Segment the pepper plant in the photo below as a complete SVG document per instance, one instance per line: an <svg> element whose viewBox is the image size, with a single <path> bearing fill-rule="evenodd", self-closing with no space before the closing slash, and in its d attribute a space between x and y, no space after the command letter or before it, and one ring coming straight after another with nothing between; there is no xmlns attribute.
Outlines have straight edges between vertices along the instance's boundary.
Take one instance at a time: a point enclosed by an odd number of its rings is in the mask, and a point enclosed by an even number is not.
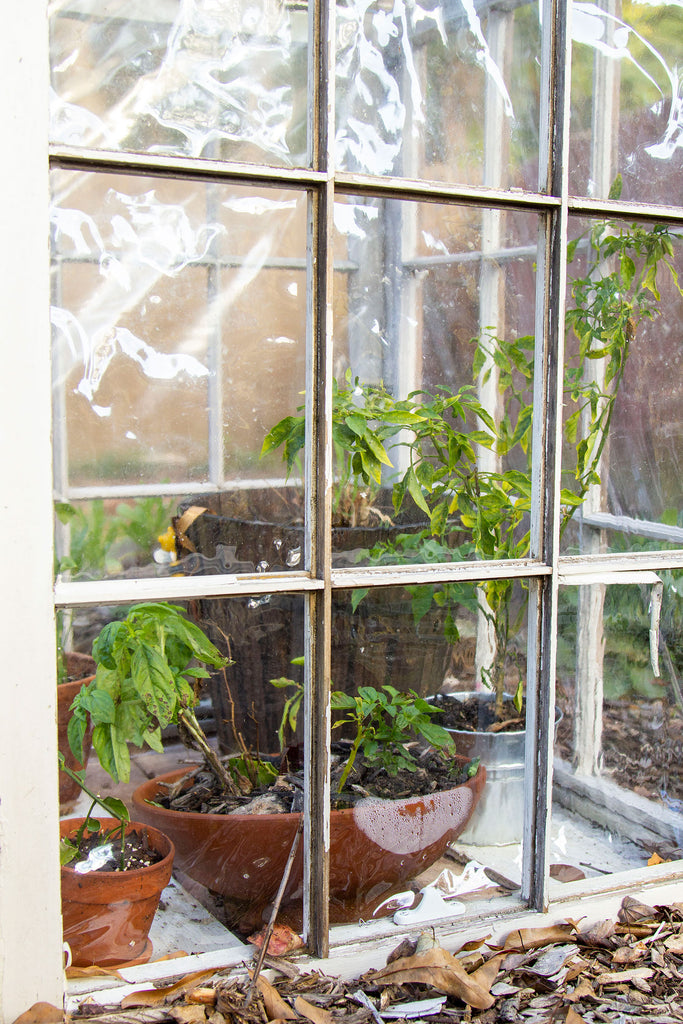
<svg viewBox="0 0 683 1024"><path fill-rule="evenodd" d="M344 382L332 381L332 437L335 465L335 480L333 511L340 524L353 526L367 523L373 517L386 520L386 516L374 506L382 482L383 470L393 468L388 449L401 430L413 427L422 417L414 402L396 400L382 383L376 384L363 383L347 370ZM272 427L264 439L260 458L282 446L282 457L289 475L295 467L305 442L305 413L302 405L295 414L285 417Z"/></svg>
<svg viewBox="0 0 683 1024"><path fill-rule="evenodd" d="M569 412L563 423L564 450L560 501L562 534L593 484L600 483L599 470L631 345L642 321L660 316L658 272L668 273L682 295L673 260L673 237L666 226L627 225L612 221L600 221L568 247L570 264L585 250L584 270L572 280L566 318L568 354L564 365L564 403ZM490 376L492 366L497 367L503 408L496 422L469 399L468 412L475 412L481 428L469 436L495 451L504 467L499 471L482 471L468 446L444 441L439 418L447 418L459 405L442 390L415 393L424 415L416 422L412 439L407 442L411 465L424 495L432 535L442 539L447 529L455 527L465 531L471 557L491 559L523 558L529 555L530 543L532 392L534 337L504 339L485 334L476 341L473 376ZM486 600L483 609L494 629L495 651L491 664L483 670L483 681L495 691L497 713L502 712L505 668L511 630L510 614L513 580L497 579L481 584ZM394 487L394 507L400 508L404 493L401 486ZM600 373L588 373L589 364L599 364ZM470 394L470 385L453 397ZM516 696L521 701L522 680Z"/></svg>

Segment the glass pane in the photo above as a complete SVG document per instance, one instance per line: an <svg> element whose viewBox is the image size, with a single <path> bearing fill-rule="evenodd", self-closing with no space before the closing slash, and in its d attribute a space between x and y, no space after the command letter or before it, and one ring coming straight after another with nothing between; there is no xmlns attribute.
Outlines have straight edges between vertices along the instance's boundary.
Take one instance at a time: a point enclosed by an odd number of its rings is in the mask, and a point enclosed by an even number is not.
<svg viewBox="0 0 683 1024"><path fill-rule="evenodd" d="M450 561L456 559L520 557L528 553L531 397L533 383L534 303L537 221L531 216L445 205L349 197L335 206L335 375L334 422L336 450L335 525L365 529L335 537L336 564Z"/></svg>
<svg viewBox="0 0 683 1024"><path fill-rule="evenodd" d="M179 0L153 0L144 7L126 0L104 3L99 0L56 0L51 4L52 142L90 148L234 160L264 164L301 166L307 161L307 8L265 0L258 3L217 4L206 0L185 4Z"/></svg>
<svg viewBox="0 0 683 1024"><path fill-rule="evenodd" d="M683 251L678 230L655 225L611 221L573 222L569 226L577 245L569 270L567 351L565 367L565 416L563 466L565 549L598 552L606 537L585 527L604 525L590 517L605 512L614 515L606 541L613 551L642 546L649 536L655 548L668 542L683 547L681 472L683 444L683 370L680 357L683 302L678 276L683 268ZM583 519L583 530L569 521Z"/></svg>
<svg viewBox="0 0 683 1024"><path fill-rule="evenodd" d="M89 700L77 696L82 684L76 680L64 697L65 715L88 726L81 760L86 761L86 786L104 797L116 796L125 802L133 819L163 831L176 846L172 881L165 890L150 933L155 960L180 947L189 953L240 945L244 935L261 927L261 915L277 893L302 808L303 714L294 723L295 704L288 704L287 724L282 725L286 701L300 691L303 668L289 665L290 651L303 652L303 597L287 595L268 604L252 605L247 598L193 601L176 615L168 605L66 610L62 615L64 646L96 654L99 674L90 685ZM140 734L155 723L148 704L133 698L135 685L145 687L145 677L130 669L137 639L143 636L173 673L183 705L193 705L194 718L178 706L160 722L160 735L148 735L150 743L140 743ZM182 627L194 631L199 627L204 634L201 646L194 647L210 678L195 681L190 670L180 679L189 652L171 638L187 639ZM294 864L281 912L301 915L302 852ZM124 694L116 718L118 743L128 751L111 759L110 730L103 691ZM91 800L77 789L65 797L61 812L75 818L86 813ZM125 641L109 647L105 639L125 616ZM68 940L77 945L98 938L86 924ZM156 675L152 689L166 708L169 690ZM205 654L207 640L215 641L214 654L231 659L224 666ZM285 674L293 679L291 686L277 689L269 680ZM163 648L150 639L150 624L163 632ZM96 731L91 735L92 718L78 709L87 706L94 709ZM62 730L59 748L69 752L69 741ZM110 686L114 676L125 683L119 691ZM197 732L204 737L208 756L197 741ZM70 716L67 710L76 697L76 705Z"/></svg>
<svg viewBox="0 0 683 1024"><path fill-rule="evenodd" d="M61 173L54 176L53 255L54 393L57 485L64 502L71 503L73 488L112 488L133 498L138 484L157 494L149 499L154 516L164 510L163 533L187 506L210 505L211 494L230 480L233 486L271 476L285 476L278 453L260 458L264 439L275 421L301 404L305 378L307 201L305 193L110 176ZM299 485L288 519L301 517L301 489ZM86 517L102 513L101 505L82 509ZM173 505L159 498L165 491L177 495ZM118 510L110 503L104 507L108 518ZM72 515L72 535L79 524ZM100 524L98 542L106 540Z"/></svg>
<svg viewBox="0 0 683 1024"><path fill-rule="evenodd" d="M494 8L462 2L387 6L377 2L367 4L346 0L337 4L336 158L339 166L349 171L382 175L389 174L496 187L537 188L540 58L538 4L524 3Z"/></svg>
<svg viewBox="0 0 683 1024"><path fill-rule="evenodd" d="M359 592L339 591L334 593L332 625L332 790L343 807L353 800L355 820L370 848L360 846L362 836L348 836L357 846L353 872L358 887L353 891L333 873L331 912L334 923L395 917L396 923L410 925L412 904L419 905L413 893L441 876L440 888L430 890L433 917L451 917L476 912L482 901L512 896L519 888L524 791L524 709L517 711L512 698L519 688L523 696L525 675L526 595L520 588L510 595L510 607L519 627L499 648L502 718L496 718L494 691L482 688L482 680L490 677L493 654L485 616L476 614L477 586L382 588L360 596ZM386 797L415 807L391 818ZM485 768L473 764L468 783L459 772L476 757ZM459 896L455 903L440 901L439 891ZM494 719L508 724L494 733L487 731ZM401 825L401 816L411 814L409 835ZM378 814L377 796L385 798ZM349 749L355 757L348 769Z"/></svg>
<svg viewBox="0 0 683 1024"><path fill-rule="evenodd" d="M651 0L647 4L634 0L601 0L593 4L573 3L572 20L573 49L572 60L571 155L569 162L569 192L604 199L611 195L630 201L670 204L680 202L681 142L679 78L683 41L683 9L673 0Z"/></svg>
<svg viewBox="0 0 683 1024"><path fill-rule="evenodd" d="M650 634L652 585L565 587L560 593L557 700L564 714L559 729L553 792L553 829L555 856L590 878L683 856L681 847L683 796L680 750L683 737L683 700L680 687L683 669L683 605L681 599L681 574L662 573L663 595L659 633Z"/></svg>

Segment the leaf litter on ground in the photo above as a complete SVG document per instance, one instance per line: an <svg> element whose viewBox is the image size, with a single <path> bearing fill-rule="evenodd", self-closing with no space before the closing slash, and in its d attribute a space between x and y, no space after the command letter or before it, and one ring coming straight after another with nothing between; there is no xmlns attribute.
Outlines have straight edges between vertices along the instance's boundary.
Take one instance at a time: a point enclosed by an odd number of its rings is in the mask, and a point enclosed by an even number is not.
<svg viewBox="0 0 683 1024"><path fill-rule="evenodd" d="M488 935L469 941L454 952L442 948L433 929L415 941L404 939L384 967L347 982L317 971L305 971L303 962L268 955L265 961L272 979L259 975L253 1000L245 1008L245 997L251 982L248 965L220 972L202 971L128 996L115 1008L84 1002L70 1015L50 1019L95 1024L275 1024L298 1020L308 1024L378 1024L391 1020L429 1020L429 1024L496 1024L507 1020L531 1024L601 1024L605 1022L633 1024L683 1022L683 902L651 907L632 897L624 897L617 919L583 926L580 921L513 931L498 945ZM42 1024L46 1019L43 1004L24 1013L14 1024Z"/></svg>

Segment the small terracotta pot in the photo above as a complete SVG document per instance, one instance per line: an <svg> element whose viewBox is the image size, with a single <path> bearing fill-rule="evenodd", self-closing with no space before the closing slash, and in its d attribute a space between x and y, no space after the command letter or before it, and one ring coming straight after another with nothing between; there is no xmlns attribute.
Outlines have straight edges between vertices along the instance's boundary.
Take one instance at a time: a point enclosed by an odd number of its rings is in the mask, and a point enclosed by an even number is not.
<svg viewBox="0 0 683 1024"><path fill-rule="evenodd" d="M67 731L69 721L71 716L70 707L81 686L89 682L94 678L95 662L91 656L74 652L70 652L65 655L67 673L71 676L78 673L81 677L58 686L57 693L58 749L63 755L67 765L74 771L79 771L87 765L91 747L92 727L89 723L84 739L83 746L85 758L82 764L78 762L72 753L68 742ZM59 793L60 815L69 814L81 793L80 787L62 771L59 771Z"/></svg>
<svg viewBox="0 0 683 1024"><path fill-rule="evenodd" d="M69 864L61 868L63 935L71 950L73 966L110 966L131 961L145 962L151 955L152 949L148 934L163 889L170 880L175 850L170 839L156 828L130 821L125 830L146 831L151 848L162 854L163 859L148 867L122 872L115 871L78 873ZM76 818L60 821L60 836L74 835L84 818ZM114 818L97 818L105 830L115 827L117 823Z"/></svg>
<svg viewBox="0 0 683 1024"><path fill-rule="evenodd" d="M482 767L473 778L451 790L401 800L365 799L352 808L331 811L330 912L332 920L347 920L374 899L435 863L444 853L448 844L464 830L485 785L485 771ZM148 804L166 793L161 783L174 782L186 773L183 768L141 784L132 796L137 818L155 825L172 837L177 851L177 865L194 880L222 896L229 904L246 909L265 904L276 895L299 821L300 814L228 815L173 811ZM284 896L289 900L300 899L302 891L303 859L300 846Z"/></svg>

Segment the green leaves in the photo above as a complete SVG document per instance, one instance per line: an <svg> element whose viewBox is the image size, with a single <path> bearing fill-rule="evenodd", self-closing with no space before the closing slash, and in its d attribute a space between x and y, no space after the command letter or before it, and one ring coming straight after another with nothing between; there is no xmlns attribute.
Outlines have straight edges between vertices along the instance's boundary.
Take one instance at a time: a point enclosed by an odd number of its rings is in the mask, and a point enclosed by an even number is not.
<svg viewBox="0 0 683 1024"><path fill-rule="evenodd" d="M82 760L82 745L89 717L93 727L93 746L103 768L117 781L128 781L130 776L130 744L141 748L145 743L157 751L162 749L161 730L171 723L177 724L179 715L185 708L190 710L198 703L191 680L208 674L203 666L220 667L228 662L196 624L189 621L179 606L160 602L132 606L123 620L110 623L103 628L92 647L98 670L93 681L81 688L72 705L72 716L68 728L69 743L75 756Z"/></svg>
<svg viewBox="0 0 683 1024"><path fill-rule="evenodd" d="M412 691L403 694L387 684L380 691L372 687L360 687L355 695L335 690L331 697L331 710L341 712L341 716L333 723L333 729L348 724L355 726L355 734L350 755L337 789L341 792L351 771L359 750L361 750L366 761L394 775L401 769L415 770L417 762L406 746L411 740L422 739L438 749L455 752L451 735L431 719L441 711Z"/></svg>

